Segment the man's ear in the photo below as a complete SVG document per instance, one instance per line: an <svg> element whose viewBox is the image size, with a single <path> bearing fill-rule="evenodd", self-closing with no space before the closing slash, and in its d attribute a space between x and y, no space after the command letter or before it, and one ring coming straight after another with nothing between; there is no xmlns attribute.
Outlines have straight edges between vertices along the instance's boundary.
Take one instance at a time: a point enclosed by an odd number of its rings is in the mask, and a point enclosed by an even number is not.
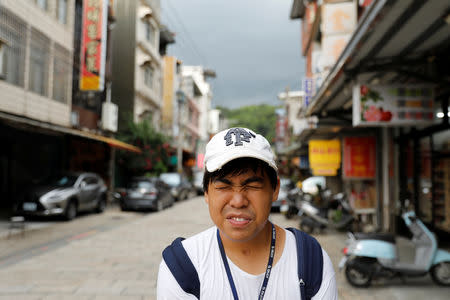
<svg viewBox="0 0 450 300"><path fill-rule="evenodd" d="M204 195L205 201L208 205L209 203L209 199L208 194L205 190Z"/></svg>

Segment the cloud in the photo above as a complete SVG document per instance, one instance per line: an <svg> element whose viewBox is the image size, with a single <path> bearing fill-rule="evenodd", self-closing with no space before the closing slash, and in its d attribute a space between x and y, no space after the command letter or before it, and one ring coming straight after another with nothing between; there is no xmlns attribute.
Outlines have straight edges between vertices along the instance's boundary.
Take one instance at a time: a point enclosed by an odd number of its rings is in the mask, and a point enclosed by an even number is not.
<svg viewBox="0 0 450 300"><path fill-rule="evenodd" d="M282 0L230 0L226 1L212 0L163 0L163 23L167 24L171 30L177 32L177 44L169 46L169 54L174 55L182 59L185 64L204 65L215 70L218 77L211 81L214 96L213 104L234 107L263 103L278 105L279 101L275 96L289 85L291 90L300 89L300 81L303 75L304 66L300 51L300 22L289 20L289 12L292 1Z"/></svg>

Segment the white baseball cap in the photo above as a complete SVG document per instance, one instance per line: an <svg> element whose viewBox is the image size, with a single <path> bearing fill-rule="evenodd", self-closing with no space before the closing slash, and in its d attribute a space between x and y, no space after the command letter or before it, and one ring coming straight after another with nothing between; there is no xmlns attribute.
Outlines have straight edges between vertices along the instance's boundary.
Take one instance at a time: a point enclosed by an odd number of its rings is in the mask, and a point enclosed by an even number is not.
<svg viewBox="0 0 450 300"><path fill-rule="evenodd" d="M247 128L230 128L220 132L213 136L206 146L206 151L204 160L206 169L209 172L213 172L222 168L222 166L234 159L245 157L255 158L265 162L276 171L278 170L274 159L274 155L271 149L269 142L262 135L258 134Z"/></svg>

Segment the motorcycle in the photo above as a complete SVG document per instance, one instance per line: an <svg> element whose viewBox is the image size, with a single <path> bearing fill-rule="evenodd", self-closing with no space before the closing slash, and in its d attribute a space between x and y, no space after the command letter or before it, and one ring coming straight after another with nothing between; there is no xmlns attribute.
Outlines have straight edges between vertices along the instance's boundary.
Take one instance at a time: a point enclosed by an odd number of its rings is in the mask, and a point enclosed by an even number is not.
<svg viewBox="0 0 450 300"><path fill-rule="evenodd" d="M302 190L297 187L291 189L287 192L287 196L286 199L283 199L280 207L280 211L287 219L291 219L298 214L298 204L302 195Z"/></svg>
<svg viewBox="0 0 450 300"><path fill-rule="evenodd" d="M385 278L390 279L397 276L404 277L417 277L424 276L429 273L436 284L446 286L450 286L450 253L437 247L436 237L415 215L413 211L402 213L402 219L411 232L413 237L411 241L414 246L414 262L403 262L397 253L397 247L394 235L376 233L360 234L349 234L347 245L343 250L344 255L339 264L339 270L345 269L345 276L347 280L352 286L359 287L368 287L373 279Z"/></svg>
<svg viewBox="0 0 450 300"><path fill-rule="evenodd" d="M328 227L341 230L344 229L350 230L355 219L351 212L352 210L345 196L342 192L330 197L331 191L324 191L324 195L322 195L321 202L325 202L325 206L319 207L312 203L312 196L305 194L299 205L299 215L301 219L300 224L300 229L307 233L311 233L316 229L322 230Z"/></svg>

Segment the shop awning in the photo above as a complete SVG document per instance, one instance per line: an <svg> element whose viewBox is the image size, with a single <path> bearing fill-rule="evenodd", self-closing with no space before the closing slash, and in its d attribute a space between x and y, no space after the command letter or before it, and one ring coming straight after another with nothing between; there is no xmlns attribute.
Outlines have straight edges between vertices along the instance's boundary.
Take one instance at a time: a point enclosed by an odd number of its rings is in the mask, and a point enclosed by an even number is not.
<svg viewBox="0 0 450 300"><path fill-rule="evenodd" d="M105 143L112 147L137 153L142 153L141 149L137 147L132 145L110 137L107 137L91 133L73 129L68 129L70 130L70 134L76 135L90 139L100 141Z"/></svg>
<svg viewBox="0 0 450 300"><path fill-rule="evenodd" d="M315 115L320 115L327 111L331 111L342 115L351 114L352 100L352 85L355 79L364 82L375 84L429 82L443 86L443 92L448 93L448 87L450 83L448 76L431 75L427 70L434 68L442 70L439 66L449 64L448 51L450 44L450 1L404 0L400 1L374 0L361 17L357 28L335 64L314 97L306 112L306 116Z"/></svg>
<svg viewBox="0 0 450 300"><path fill-rule="evenodd" d="M19 123L25 125L41 128L66 134L70 134L106 143L107 144L112 147L121 149L141 154L142 150L135 146L128 144L116 139L80 130L69 128L62 126L39 121L19 116L8 114L9 113L0 112L0 118L5 120Z"/></svg>

